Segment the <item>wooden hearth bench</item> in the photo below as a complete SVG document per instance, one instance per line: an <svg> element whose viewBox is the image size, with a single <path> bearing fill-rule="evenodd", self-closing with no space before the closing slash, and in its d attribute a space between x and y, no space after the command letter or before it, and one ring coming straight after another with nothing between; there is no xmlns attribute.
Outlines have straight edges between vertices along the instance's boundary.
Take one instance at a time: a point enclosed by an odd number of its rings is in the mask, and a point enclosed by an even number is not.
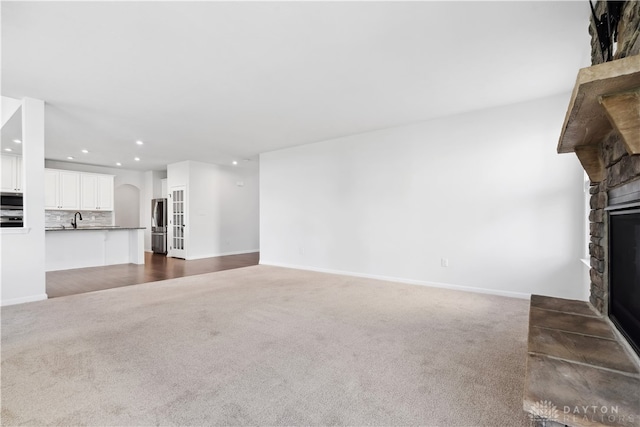
<svg viewBox="0 0 640 427"><path fill-rule="evenodd" d="M601 426L640 427L640 370L635 357L629 348L624 345L612 325L594 310L586 302L532 295L530 307L527 363L524 392L523 407L533 421L532 425L543 426Z"/></svg>

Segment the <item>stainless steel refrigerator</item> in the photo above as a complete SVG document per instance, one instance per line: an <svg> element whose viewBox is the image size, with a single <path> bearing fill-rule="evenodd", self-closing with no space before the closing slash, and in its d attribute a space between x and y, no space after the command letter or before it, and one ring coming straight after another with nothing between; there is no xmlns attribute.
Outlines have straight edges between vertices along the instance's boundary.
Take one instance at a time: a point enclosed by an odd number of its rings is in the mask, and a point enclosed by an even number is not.
<svg viewBox="0 0 640 427"><path fill-rule="evenodd" d="M155 253L167 254L167 199L163 198L158 198L156 199L152 199L152 227L151 231L152 251Z"/></svg>

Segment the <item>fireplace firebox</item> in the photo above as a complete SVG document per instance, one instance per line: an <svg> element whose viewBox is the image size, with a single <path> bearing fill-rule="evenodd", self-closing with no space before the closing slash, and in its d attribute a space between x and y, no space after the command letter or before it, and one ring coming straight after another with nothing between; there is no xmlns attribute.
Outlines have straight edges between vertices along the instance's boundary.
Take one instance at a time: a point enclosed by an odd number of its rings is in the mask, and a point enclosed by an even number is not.
<svg viewBox="0 0 640 427"><path fill-rule="evenodd" d="M612 321L629 342L636 353L640 354L640 203L625 206L627 208L617 209L613 205L609 209L609 316Z"/></svg>

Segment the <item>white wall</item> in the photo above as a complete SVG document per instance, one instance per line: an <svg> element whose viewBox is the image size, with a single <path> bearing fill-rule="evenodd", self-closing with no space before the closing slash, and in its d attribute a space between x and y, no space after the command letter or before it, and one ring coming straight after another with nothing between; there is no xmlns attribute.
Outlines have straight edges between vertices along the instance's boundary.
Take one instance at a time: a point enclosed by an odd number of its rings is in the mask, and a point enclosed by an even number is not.
<svg viewBox="0 0 640 427"><path fill-rule="evenodd" d="M187 216L185 220L190 234L185 242L187 253L187 259L201 258L218 255L222 253L220 246L220 230L222 226L220 212L222 203L219 188L220 173L219 168L215 165L191 161L189 165L189 184L187 190Z"/></svg>
<svg viewBox="0 0 640 427"><path fill-rule="evenodd" d="M185 233L186 259L194 259L224 255L257 251L259 246L258 172L251 169L228 167L193 161L188 161L168 165L167 182L170 191L173 186L186 185L187 215Z"/></svg>
<svg viewBox="0 0 640 427"><path fill-rule="evenodd" d="M568 94L536 101L439 119L412 125L336 139L263 154L260 159L260 225L261 263L340 272L446 286L457 286L516 296L532 293L582 299L586 296L581 263L583 237L582 170L574 155L557 155L555 149L568 102ZM441 267L441 258L448 258L449 267Z"/></svg>
<svg viewBox="0 0 640 427"><path fill-rule="evenodd" d="M219 189L221 196L222 204L220 213L222 226L220 232L220 245L222 253L230 253L247 251L259 251L259 171L255 169L228 167L221 166L220 183Z"/></svg>
<svg viewBox="0 0 640 427"><path fill-rule="evenodd" d="M44 101L26 98L22 102L22 118L24 205L24 213L25 229L14 230L0 229L0 257L1 261L0 284L1 304L5 305L46 299L45 262L44 199Z"/></svg>

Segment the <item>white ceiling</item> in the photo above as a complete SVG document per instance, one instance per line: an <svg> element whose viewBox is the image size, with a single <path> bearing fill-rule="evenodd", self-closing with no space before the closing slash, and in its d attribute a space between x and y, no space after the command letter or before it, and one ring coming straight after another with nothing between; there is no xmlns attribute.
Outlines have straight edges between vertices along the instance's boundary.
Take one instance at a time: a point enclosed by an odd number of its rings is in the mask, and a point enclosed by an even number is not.
<svg viewBox="0 0 640 427"><path fill-rule="evenodd" d="M189 159L226 164L235 159L255 158L262 152L444 116L571 91L578 68L589 65L588 2L548 2L51 2L2 2L2 95L16 98L31 97L46 100L46 158L63 160L72 155L78 162L111 166L121 161L124 168L144 170L163 169L167 163ZM140 147L134 143L139 138L146 143Z"/></svg>
<svg viewBox="0 0 640 427"><path fill-rule="evenodd" d="M19 108L8 120L2 128L0 134L1 135L0 142L0 148L2 153L10 152L11 154L22 155L22 121L21 108ZM21 141L18 143L14 142L16 141Z"/></svg>

